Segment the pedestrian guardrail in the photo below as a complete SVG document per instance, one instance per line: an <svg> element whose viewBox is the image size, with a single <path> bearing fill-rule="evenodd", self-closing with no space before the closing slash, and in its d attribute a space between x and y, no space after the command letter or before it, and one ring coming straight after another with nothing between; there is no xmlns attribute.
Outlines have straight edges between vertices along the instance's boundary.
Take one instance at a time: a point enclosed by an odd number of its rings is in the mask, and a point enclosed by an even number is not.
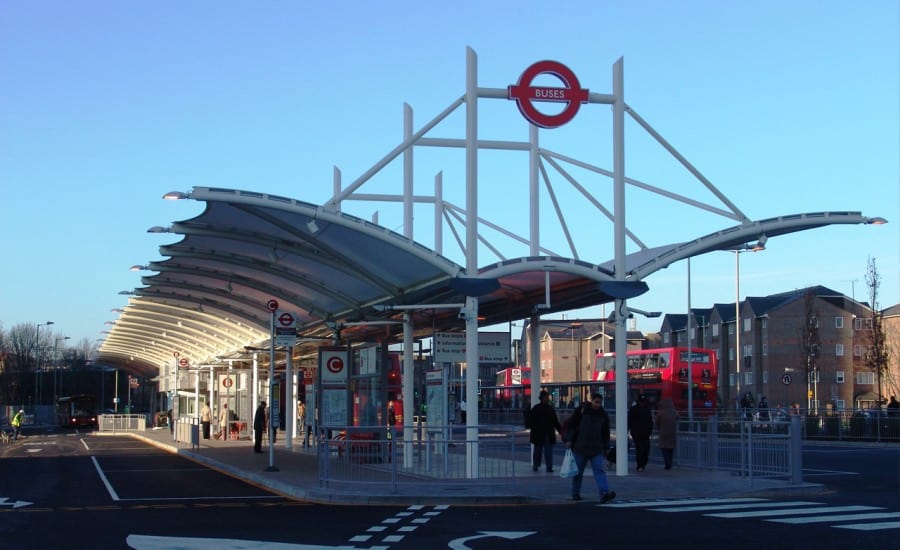
<svg viewBox="0 0 900 550"><path fill-rule="evenodd" d="M139 414L103 414L98 416L98 430L102 432L107 431L116 432L145 431L147 419L145 415Z"/></svg>
<svg viewBox="0 0 900 550"><path fill-rule="evenodd" d="M746 421L742 420L724 421L715 416L707 419L692 421L682 421L679 426L676 456L678 464L692 467L731 471L748 478L785 478L796 484L802 482L802 431L799 417L793 417L790 421L778 422Z"/></svg>

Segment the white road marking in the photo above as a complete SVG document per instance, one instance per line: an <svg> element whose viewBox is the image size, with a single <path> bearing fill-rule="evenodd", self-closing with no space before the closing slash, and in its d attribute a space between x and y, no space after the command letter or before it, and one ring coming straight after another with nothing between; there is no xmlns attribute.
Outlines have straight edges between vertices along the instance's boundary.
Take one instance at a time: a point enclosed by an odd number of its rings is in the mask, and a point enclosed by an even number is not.
<svg viewBox="0 0 900 550"><path fill-rule="evenodd" d="M869 519L883 519L900 518L900 512L878 512L876 513L852 514L840 514L831 516L827 515L810 517L772 519L767 521L791 524L797 524L820 523L835 521L862 520Z"/></svg>
<svg viewBox="0 0 900 550"><path fill-rule="evenodd" d="M740 518L793 515L810 514L817 514L835 512L848 512L872 510L882 509L883 508L868 506L841 506L843 507L818 506L818 507L794 509L761 510L741 512L705 514L704 515L709 517L730 518ZM829 516L821 516L826 518Z"/></svg>
<svg viewBox="0 0 900 550"><path fill-rule="evenodd" d="M802 501L790 501L786 502L767 502L743 504L723 504L704 506L685 506L669 508L651 508L652 511L671 512L679 512L712 511L727 509L745 509L765 507L791 507L813 505L821 504L821 503Z"/></svg>

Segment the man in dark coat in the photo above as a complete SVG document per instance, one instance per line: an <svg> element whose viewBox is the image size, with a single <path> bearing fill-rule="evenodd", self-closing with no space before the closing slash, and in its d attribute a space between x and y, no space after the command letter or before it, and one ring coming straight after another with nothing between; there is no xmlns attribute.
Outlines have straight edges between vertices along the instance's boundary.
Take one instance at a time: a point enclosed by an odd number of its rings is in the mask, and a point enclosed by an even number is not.
<svg viewBox="0 0 900 550"><path fill-rule="evenodd" d="M539 402L532 408L529 416L530 428L530 441L533 445L533 471L537 471L541 465L541 458L543 454L547 472L553 472L553 463L552 458L553 446L556 442L556 432L562 433L562 429L555 411L549 401L549 393L542 390L539 395Z"/></svg>
<svg viewBox="0 0 900 550"><path fill-rule="evenodd" d="M262 452L261 446L264 432L266 428L266 416L267 418L266 409L266 405L265 401L261 401L255 413L253 426L254 430L254 452L258 453Z"/></svg>
<svg viewBox="0 0 900 550"><path fill-rule="evenodd" d="M630 409L628 413L628 427L635 446L635 451L637 471L642 472L644 471L649 458L650 444L650 439L652 432L653 423L652 416L647 396L641 393L637 401Z"/></svg>
<svg viewBox="0 0 900 550"><path fill-rule="evenodd" d="M610 419L602 405L602 394L594 393L591 397L591 403L576 409L572 416L567 422L567 429L564 435L566 446L572 450L577 468L577 473L572 479L572 500L581 500L581 491L584 469L590 463L597 488L600 495L600 503L604 504L615 498L616 492L610 490L607 476L604 469L605 456L610 444Z"/></svg>

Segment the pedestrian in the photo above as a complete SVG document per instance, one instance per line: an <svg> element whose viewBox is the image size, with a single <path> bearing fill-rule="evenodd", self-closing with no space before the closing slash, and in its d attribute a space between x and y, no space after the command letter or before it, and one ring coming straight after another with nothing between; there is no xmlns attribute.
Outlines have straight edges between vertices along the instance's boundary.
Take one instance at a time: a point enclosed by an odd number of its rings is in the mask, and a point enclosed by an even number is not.
<svg viewBox="0 0 900 550"><path fill-rule="evenodd" d="M670 470L672 467L674 451L676 445L677 435L678 416L672 398L665 398L660 401L656 417L656 425L658 436L658 444L661 450L663 457L665 470Z"/></svg>
<svg viewBox="0 0 900 550"><path fill-rule="evenodd" d="M572 478L572 500L582 500L581 491L584 469L589 461L600 497L601 504L608 502L617 496L614 491L610 491L607 477L604 467L606 453L610 443L610 423L608 415L602 406L602 395L598 393L593 393L590 404L579 407L568 421L564 436L566 443L566 447L572 450L578 470L577 474Z"/></svg>
<svg viewBox="0 0 900 550"><path fill-rule="evenodd" d="M300 400L298 400L297 409L297 425L298 435L302 433L305 428L305 407L304 403Z"/></svg>
<svg viewBox="0 0 900 550"><path fill-rule="evenodd" d="M254 416L254 422L253 426L254 430L254 452L259 453L263 452L261 448L263 436L263 434L267 427L267 413L265 401L260 401L259 405Z"/></svg>
<svg viewBox="0 0 900 550"><path fill-rule="evenodd" d="M649 459L650 443L653 426L652 413L650 409L648 398L646 394L640 394L636 402L630 409L628 413L628 428L635 446L636 467L638 472L643 472Z"/></svg>
<svg viewBox="0 0 900 550"><path fill-rule="evenodd" d="M767 400L765 396L762 396L758 404L758 420L761 422L769 422L770 418L769 408Z"/></svg>
<svg viewBox="0 0 900 550"><path fill-rule="evenodd" d="M303 428L303 446L308 447L311 445L310 440L312 437L312 429L316 419L316 414L315 407L313 407L313 410L308 413L305 417L305 424L306 424Z"/></svg>
<svg viewBox="0 0 900 550"><path fill-rule="evenodd" d="M532 459L533 471L537 472L541 465L542 455L546 468L546 472L553 472L553 447L556 442L556 433L559 432L562 436L562 428L558 419L556 412L550 402L548 391L541 391L539 395L539 402L532 407L529 417L530 431L530 441L533 446Z"/></svg>
<svg viewBox="0 0 900 550"><path fill-rule="evenodd" d="M211 417L212 413L208 403L204 403L201 412L200 418L202 429L203 439L210 440L210 433Z"/></svg>
<svg viewBox="0 0 900 550"><path fill-rule="evenodd" d="M741 407L743 414L744 420L753 420L752 415L753 409L755 402L752 392L748 392L741 398Z"/></svg>
<svg viewBox="0 0 900 550"><path fill-rule="evenodd" d="M218 439L227 440L228 436L228 422L229 418L228 411L228 406L226 402L221 407L218 418L219 424L219 432L216 437Z"/></svg>
<svg viewBox="0 0 900 550"><path fill-rule="evenodd" d="M461 424L465 425L467 420L467 407L466 402L464 399L459 402L459 409L461 421Z"/></svg>
<svg viewBox="0 0 900 550"><path fill-rule="evenodd" d="M170 433L174 434L173 412L171 408L169 408L166 413L167 423L170 429Z"/></svg>
<svg viewBox="0 0 900 550"><path fill-rule="evenodd" d="M11 421L11 425L14 431L14 441L18 441L17 440L21 432L21 428L24 418L25 411L21 408L14 416Z"/></svg>

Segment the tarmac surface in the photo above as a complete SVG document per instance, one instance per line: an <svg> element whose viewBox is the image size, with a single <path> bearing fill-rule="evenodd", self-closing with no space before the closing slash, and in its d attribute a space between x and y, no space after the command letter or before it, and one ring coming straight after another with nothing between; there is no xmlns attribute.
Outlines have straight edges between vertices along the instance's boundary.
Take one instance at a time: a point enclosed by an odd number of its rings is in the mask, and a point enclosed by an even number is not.
<svg viewBox="0 0 900 550"><path fill-rule="evenodd" d="M348 483L326 484L320 481L315 447L301 447L299 439L294 438L291 450L285 447L286 438L279 437L271 457L266 445L263 453L254 453L251 440L201 440L198 447L175 441L169 429L163 428L138 432L93 432L99 435L127 435L290 498L321 503L357 505L362 504L457 504L486 505L509 504L556 504L571 503L571 480L558 477L558 473L534 472L525 465L526 474L510 478L483 480L435 480L430 483L397 483L395 491L385 484ZM644 472L637 473L631 463L628 475L617 476L614 468L607 472L611 490L617 493L616 500L670 498L760 496L793 498L818 494L825 490L821 484L809 483L791 484L789 480L779 480L741 477L731 472L698 469L676 465L668 471L651 461ZM589 466L586 470L581 494L586 501L600 501Z"/></svg>

